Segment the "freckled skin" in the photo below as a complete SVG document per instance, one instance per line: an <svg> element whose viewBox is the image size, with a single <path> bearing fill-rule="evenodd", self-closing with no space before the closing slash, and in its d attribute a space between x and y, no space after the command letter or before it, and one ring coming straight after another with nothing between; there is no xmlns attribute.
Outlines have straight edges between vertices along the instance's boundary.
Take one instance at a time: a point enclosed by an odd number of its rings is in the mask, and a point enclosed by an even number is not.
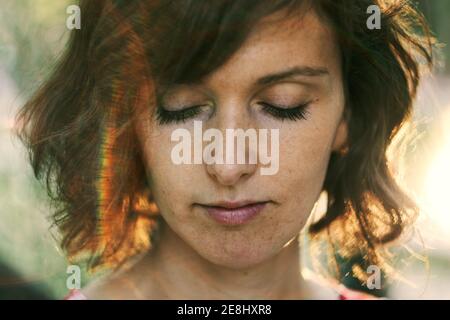
<svg viewBox="0 0 450 320"><path fill-rule="evenodd" d="M271 23L265 20L252 33L244 44L227 63L208 77L206 83L218 99L216 116L203 122L204 128L278 128L280 132L280 166L277 174L270 176L261 175L257 166L245 165L174 165L169 156L174 143L170 141L171 132L178 127L192 128L192 120L180 124L161 126L154 119L145 125L139 124L145 155L145 159L156 201L166 222L177 234L207 260L233 268L246 267L260 262L274 255L301 230L321 190L330 153L342 139L343 125L341 119L344 103L339 56L332 33L312 14L307 14L305 19ZM258 115L249 115L247 102L251 93L248 89L251 83L260 76L296 65L323 66L329 70L331 76L317 81L321 88L311 92L309 96L318 100L310 108L308 119L301 121L277 120ZM202 210L191 207L192 203L214 201L230 198L264 200L272 200L277 203L269 205L261 216L247 225L233 229L219 225L207 218ZM309 89L298 86L303 92Z"/></svg>
<svg viewBox="0 0 450 320"><path fill-rule="evenodd" d="M228 128L279 129L279 169L277 175L265 176L260 174L259 165L174 165L170 156L174 143L170 139L173 130L181 127L193 131L193 119L189 119L184 123L160 125L149 113L135 124L142 148L149 181L157 204L167 226L166 231L157 246L162 258L172 255L172 268L188 265L190 269L209 270L210 274L220 274L219 269L243 271L243 277L263 277L261 273L256 274L250 270L262 264L268 265L282 256L283 265L298 264L296 252L280 255L284 247L297 236L305 224L321 191L331 151L340 149L346 138L346 124L343 120L344 98L339 53L333 33L311 10L302 17L281 21L271 21L277 14L265 18L257 25L241 48L223 65L205 79L206 88L214 98L216 109L213 117L199 117L203 121L203 130L214 128L221 130ZM192 204L244 199L259 201L272 201L256 218L241 226L233 227L220 225L207 216L204 210ZM300 98L300 102L311 100L306 120L279 120L262 113L252 102L256 98L277 97L284 101L289 100L291 95ZM295 66L325 67L330 74L322 77L301 78L300 83L285 82L270 88L255 89L251 86L260 77L288 69Z"/></svg>

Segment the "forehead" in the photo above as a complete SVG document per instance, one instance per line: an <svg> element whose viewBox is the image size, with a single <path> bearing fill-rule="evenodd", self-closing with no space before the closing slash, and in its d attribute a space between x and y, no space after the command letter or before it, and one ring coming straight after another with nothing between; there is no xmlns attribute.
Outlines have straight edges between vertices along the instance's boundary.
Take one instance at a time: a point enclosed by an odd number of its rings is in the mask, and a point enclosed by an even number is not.
<svg viewBox="0 0 450 320"><path fill-rule="evenodd" d="M243 44L230 58L225 64L206 77L206 82L220 82L225 81L230 82L234 80L242 85L242 82L248 79L250 81L268 74L274 73L298 66L303 67L326 68L335 76L339 75L340 69L340 56L336 40L332 30L312 9L307 11L286 16L285 12L278 12L264 18L255 26Z"/></svg>

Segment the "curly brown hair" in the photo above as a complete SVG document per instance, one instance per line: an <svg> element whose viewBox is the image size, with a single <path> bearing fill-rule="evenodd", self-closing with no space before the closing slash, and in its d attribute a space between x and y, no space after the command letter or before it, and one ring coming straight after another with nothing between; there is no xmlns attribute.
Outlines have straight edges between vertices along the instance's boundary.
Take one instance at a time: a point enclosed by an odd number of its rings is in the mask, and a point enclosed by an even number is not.
<svg viewBox="0 0 450 320"><path fill-rule="evenodd" d="M216 70L242 45L253 26L263 17L282 9L294 16L307 3L335 30L341 52L346 101L345 113L349 126L348 142L345 151L332 154L323 188L328 194L328 210L323 218L311 225L311 234L322 233L337 222L346 230L352 230L350 239L340 242L341 249L366 251L369 259L376 260L378 250L401 235L406 226L410 225L418 210L413 200L398 186L388 166L386 151L392 140L410 116L421 74L420 65L432 65L432 38L423 17L409 1L379 0L356 0L346 1L324 0L267 0L250 1L228 0L203 1L193 0L149 0L145 1L81 0L80 4L83 20L82 29L72 31L67 47L49 78L18 114L19 136L26 145L36 177L44 181L55 208L53 219L63 235L62 246L71 258L86 253L91 267L108 265L116 267L136 254L148 250L153 244L152 237L158 225L159 214L146 181L141 153L132 123L135 116L143 85L150 84L152 97L156 97L157 86L178 82L196 81ZM381 29L367 29L367 7L377 4L381 11ZM331 232L332 241L338 241L339 233Z"/></svg>

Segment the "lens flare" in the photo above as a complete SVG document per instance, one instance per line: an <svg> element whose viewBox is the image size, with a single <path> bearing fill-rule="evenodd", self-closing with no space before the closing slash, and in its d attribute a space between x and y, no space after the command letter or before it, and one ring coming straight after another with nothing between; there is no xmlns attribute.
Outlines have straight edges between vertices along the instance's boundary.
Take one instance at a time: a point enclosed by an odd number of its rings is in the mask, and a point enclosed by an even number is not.
<svg viewBox="0 0 450 320"><path fill-rule="evenodd" d="M445 127L445 134L442 139L443 143L438 149L436 155L432 161L427 174L425 184L425 197L430 215L430 217L436 225L446 231L450 230L450 147L450 131L448 127ZM444 125L450 123L450 112L446 118Z"/></svg>

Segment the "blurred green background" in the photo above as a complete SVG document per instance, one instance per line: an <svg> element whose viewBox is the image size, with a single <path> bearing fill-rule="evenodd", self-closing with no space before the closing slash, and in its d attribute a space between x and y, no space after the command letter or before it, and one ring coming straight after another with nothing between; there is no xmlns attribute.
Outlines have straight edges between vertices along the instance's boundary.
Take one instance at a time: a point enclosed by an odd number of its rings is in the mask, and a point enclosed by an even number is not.
<svg viewBox="0 0 450 320"><path fill-rule="evenodd" d="M20 144L11 134L14 115L22 104L45 78L64 46L70 31L66 29L66 8L74 1L62 0L2 0L0 8L0 298L31 298L35 297L60 298L67 294L66 279L67 261L58 247L57 232L52 228L48 217L50 212L43 188L35 180L27 163L24 151ZM408 168L405 180L423 202L425 208L419 232L426 242L425 248L419 243L415 242L410 245L412 249L428 256L428 263L421 261L418 256L407 259L399 266L403 271L405 279L391 286L389 296L395 298L450 298L450 247L448 234L450 230L450 208L447 204L450 194L448 183L450 179L450 79L449 74L450 48L446 46L443 50L443 64L434 77L428 77L422 86L416 108L415 117L420 139L408 156ZM444 43L450 43L450 0L422 0L417 3L423 10L440 41ZM82 274L82 286L90 280L87 274Z"/></svg>
<svg viewBox="0 0 450 320"><path fill-rule="evenodd" d="M70 31L66 29L66 8L72 2L64 0L2 0L0 8L0 298L24 298L37 297L60 298L67 294L66 281L67 262L57 243L57 232L52 228L48 218L50 210L44 190L33 177L21 144L11 134L14 116L17 110L45 78L65 44ZM86 281L87 277L83 275L82 280Z"/></svg>

